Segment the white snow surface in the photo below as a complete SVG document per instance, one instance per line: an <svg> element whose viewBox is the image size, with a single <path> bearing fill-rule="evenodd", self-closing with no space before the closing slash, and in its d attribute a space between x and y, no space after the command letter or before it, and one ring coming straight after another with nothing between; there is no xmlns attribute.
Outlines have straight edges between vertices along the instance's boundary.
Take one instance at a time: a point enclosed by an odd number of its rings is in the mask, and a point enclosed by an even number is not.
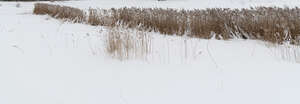
<svg viewBox="0 0 300 104"><path fill-rule="evenodd" d="M106 27L96 27L83 24L75 24L54 19L48 16L40 16L32 14L33 2L20 2L20 8L15 7L17 3L11 2L0 2L0 104L300 104L300 86L300 67L299 48L296 46L285 45L279 46L274 46L260 41L250 40L241 40L237 39L225 41L215 40L193 39L184 37L166 36L156 33L148 33L153 38L153 49L147 60L135 60L121 61L111 58L104 51L104 38L107 31ZM58 4L71 5L75 7L88 8L88 6L98 6L102 8L129 6L152 7L166 7L183 8L196 7L199 3L199 8L214 7L246 7L254 5L263 5L294 6L299 5L300 2L295 0L259 0L245 1L243 5L243 0L218 0L206 0L202 2L201 0L187 1L167 1L163 2L149 1L139 1L131 2L111 0L107 1L96 1L53 2ZM189 2L192 6L187 6Z"/></svg>

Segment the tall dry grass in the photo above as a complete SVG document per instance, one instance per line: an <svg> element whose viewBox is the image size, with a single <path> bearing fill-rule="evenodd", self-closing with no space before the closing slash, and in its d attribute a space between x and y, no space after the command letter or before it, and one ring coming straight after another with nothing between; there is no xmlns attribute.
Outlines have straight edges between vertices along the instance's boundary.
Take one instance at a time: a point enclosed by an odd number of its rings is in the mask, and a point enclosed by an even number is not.
<svg viewBox="0 0 300 104"><path fill-rule="evenodd" d="M300 28L300 8L289 8L267 7L256 7L258 8L243 9L239 10L240 9L217 8L188 10L165 9L157 8L148 8L144 9L138 8L127 8L113 9L113 17L116 22L120 22L125 24L131 27L136 27L141 26L145 28L165 34L174 35L172 34L181 35L185 34L192 37L209 38L213 37L212 32L217 39L230 39L234 38L253 39L258 39L268 41L274 43L278 43L289 42L293 44L299 44Z"/></svg>
<svg viewBox="0 0 300 104"><path fill-rule="evenodd" d="M86 19L86 13L82 10L75 8L66 6L54 5L42 3L36 3L34 7L34 9L33 13L36 14L40 15L44 15L46 14L55 18L62 19L75 22L84 22Z"/></svg>
<svg viewBox="0 0 300 104"><path fill-rule="evenodd" d="M83 22L87 19L88 24L115 27L113 26L124 25L129 28L137 28L146 31L153 31L170 35L184 35L188 36L208 39L214 37L218 39L231 39L235 38L264 40L269 42L281 44L287 42L293 44L300 44L300 9L296 7L294 8L264 7L260 7L245 9L214 8L204 9L185 10L154 8L114 8L105 10L103 9L89 9L88 14L85 14L82 10L70 7L38 3L36 3L34 11L35 14L47 14L53 17L65 19L75 20L75 22Z"/></svg>
<svg viewBox="0 0 300 104"><path fill-rule="evenodd" d="M87 11L89 12L88 19L87 19L89 24L95 26L99 25L104 26L112 26L113 24L112 25L113 18L111 18L111 12L109 10L99 9L93 9L91 8Z"/></svg>
<svg viewBox="0 0 300 104"><path fill-rule="evenodd" d="M105 49L107 53L111 56L120 60L131 59L145 59L147 58L147 54L151 51L151 37L146 34L145 32L141 31L134 30L130 29L127 29L122 26L114 26L116 27L111 27L107 29L109 30L108 33L106 35L106 42L105 40L106 46L105 44L106 48Z"/></svg>

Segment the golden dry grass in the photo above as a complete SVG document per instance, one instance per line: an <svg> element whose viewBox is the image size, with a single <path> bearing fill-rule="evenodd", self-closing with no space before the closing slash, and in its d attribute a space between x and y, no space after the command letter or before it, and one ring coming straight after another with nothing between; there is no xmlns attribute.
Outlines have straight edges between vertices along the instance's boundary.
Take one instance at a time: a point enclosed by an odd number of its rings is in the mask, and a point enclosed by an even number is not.
<svg viewBox="0 0 300 104"><path fill-rule="evenodd" d="M138 31L124 28L125 27L118 26L114 26L116 27L110 27L108 32L106 35L107 37L105 43L106 41L106 52L111 56L120 60L131 59L146 59L147 55L151 50L151 39L146 33L142 31Z"/></svg>
<svg viewBox="0 0 300 104"><path fill-rule="evenodd" d="M300 9L296 7L294 8L262 7L251 8L247 9L210 8L208 9L182 10L173 9L151 8L120 8L116 9L114 8L106 10L102 9L90 9L88 14L79 9L64 6L36 3L34 11L35 14L47 14L55 18L72 20L76 22L85 22L87 16L87 24L115 27L113 26L124 25L129 28L137 28L144 31L152 31L159 32L163 34L174 35L186 35L191 37L195 37L208 39L214 37L218 39L231 39L235 38L250 39L257 39L280 44L286 42L293 44L300 44Z"/></svg>
<svg viewBox="0 0 300 104"><path fill-rule="evenodd" d="M111 13L107 10L101 9L90 9L92 8L89 9L88 22L89 24L95 26L99 25L104 26L112 26L113 21L109 14Z"/></svg>
<svg viewBox="0 0 300 104"><path fill-rule="evenodd" d="M289 42L292 44L299 44L300 32L300 8L289 8L267 7L258 7L256 8L245 9L237 10L239 9L218 8L187 10L166 9L156 8L128 8L112 9L115 22L120 22L131 27L142 27L147 30L149 29L153 31L159 32L163 34L175 35L187 35L192 37L207 38L205 39L211 38L214 36L218 39L230 39L235 38L252 39L256 39L263 40L274 43L278 43Z"/></svg>
<svg viewBox="0 0 300 104"><path fill-rule="evenodd" d="M47 4L43 3L36 3L34 7L34 9L33 13L36 14L42 15L46 14L55 18L67 20L75 22L84 22L86 18L86 13L83 11L79 9L71 7L56 5Z"/></svg>

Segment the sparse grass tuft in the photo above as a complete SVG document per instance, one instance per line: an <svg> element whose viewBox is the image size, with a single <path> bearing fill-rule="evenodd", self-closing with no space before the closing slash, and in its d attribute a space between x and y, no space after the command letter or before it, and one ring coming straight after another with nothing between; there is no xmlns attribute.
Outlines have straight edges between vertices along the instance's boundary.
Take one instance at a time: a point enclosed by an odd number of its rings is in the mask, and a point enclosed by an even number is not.
<svg viewBox="0 0 300 104"><path fill-rule="evenodd" d="M119 26L115 26L117 27L110 27L108 32L106 36L107 36L106 41L106 52L111 56L120 60L131 59L146 59L147 55L151 50L151 39L146 33L142 31L138 31L129 29L124 29L126 28Z"/></svg>
<svg viewBox="0 0 300 104"><path fill-rule="evenodd" d="M284 44L280 45L270 44L266 44L266 45L271 51L273 55L281 60L289 61L293 62L300 63L300 46L296 45Z"/></svg>

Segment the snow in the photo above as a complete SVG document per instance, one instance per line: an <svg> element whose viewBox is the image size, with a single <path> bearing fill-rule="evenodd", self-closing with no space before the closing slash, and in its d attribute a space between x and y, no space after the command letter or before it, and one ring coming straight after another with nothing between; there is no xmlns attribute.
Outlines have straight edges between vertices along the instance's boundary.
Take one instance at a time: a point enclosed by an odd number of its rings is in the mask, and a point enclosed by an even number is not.
<svg viewBox="0 0 300 104"><path fill-rule="evenodd" d="M274 46L260 41L235 39L226 41L197 39L184 37L166 36L156 33L150 32L153 49L146 61L144 60L135 60L121 61L110 58L104 50L104 41L107 30L105 27L95 27L84 24L75 24L54 19L48 16L38 16L32 14L33 2L21 2L20 8L16 8L16 3L12 2L0 2L0 46L0 104L202 104L294 104L299 104L300 100L298 98L300 90L299 78L300 70L299 47L290 45ZM181 1L168 1L164 2L148 1L123 2L111 0L109 1L88 1L54 2L63 5L71 5L76 7L85 8L98 5L102 8L117 7L135 5L143 7L164 7L189 8L188 3L197 2L190 0L186 4ZM232 7L238 3L237 7L246 7L253 4L264 5L285 5L292 6L299 5L300 1L288 2L281 0L265 0L265 2L258 0L253 0L247 4L243 5L235 0L236 3L227 3L231 0L225 0L222 2L215 4L216 1L203 1L204 5L198 2L201 8L212 7L217 6ZM197 5L195 3L191 8Z"/></svg>

